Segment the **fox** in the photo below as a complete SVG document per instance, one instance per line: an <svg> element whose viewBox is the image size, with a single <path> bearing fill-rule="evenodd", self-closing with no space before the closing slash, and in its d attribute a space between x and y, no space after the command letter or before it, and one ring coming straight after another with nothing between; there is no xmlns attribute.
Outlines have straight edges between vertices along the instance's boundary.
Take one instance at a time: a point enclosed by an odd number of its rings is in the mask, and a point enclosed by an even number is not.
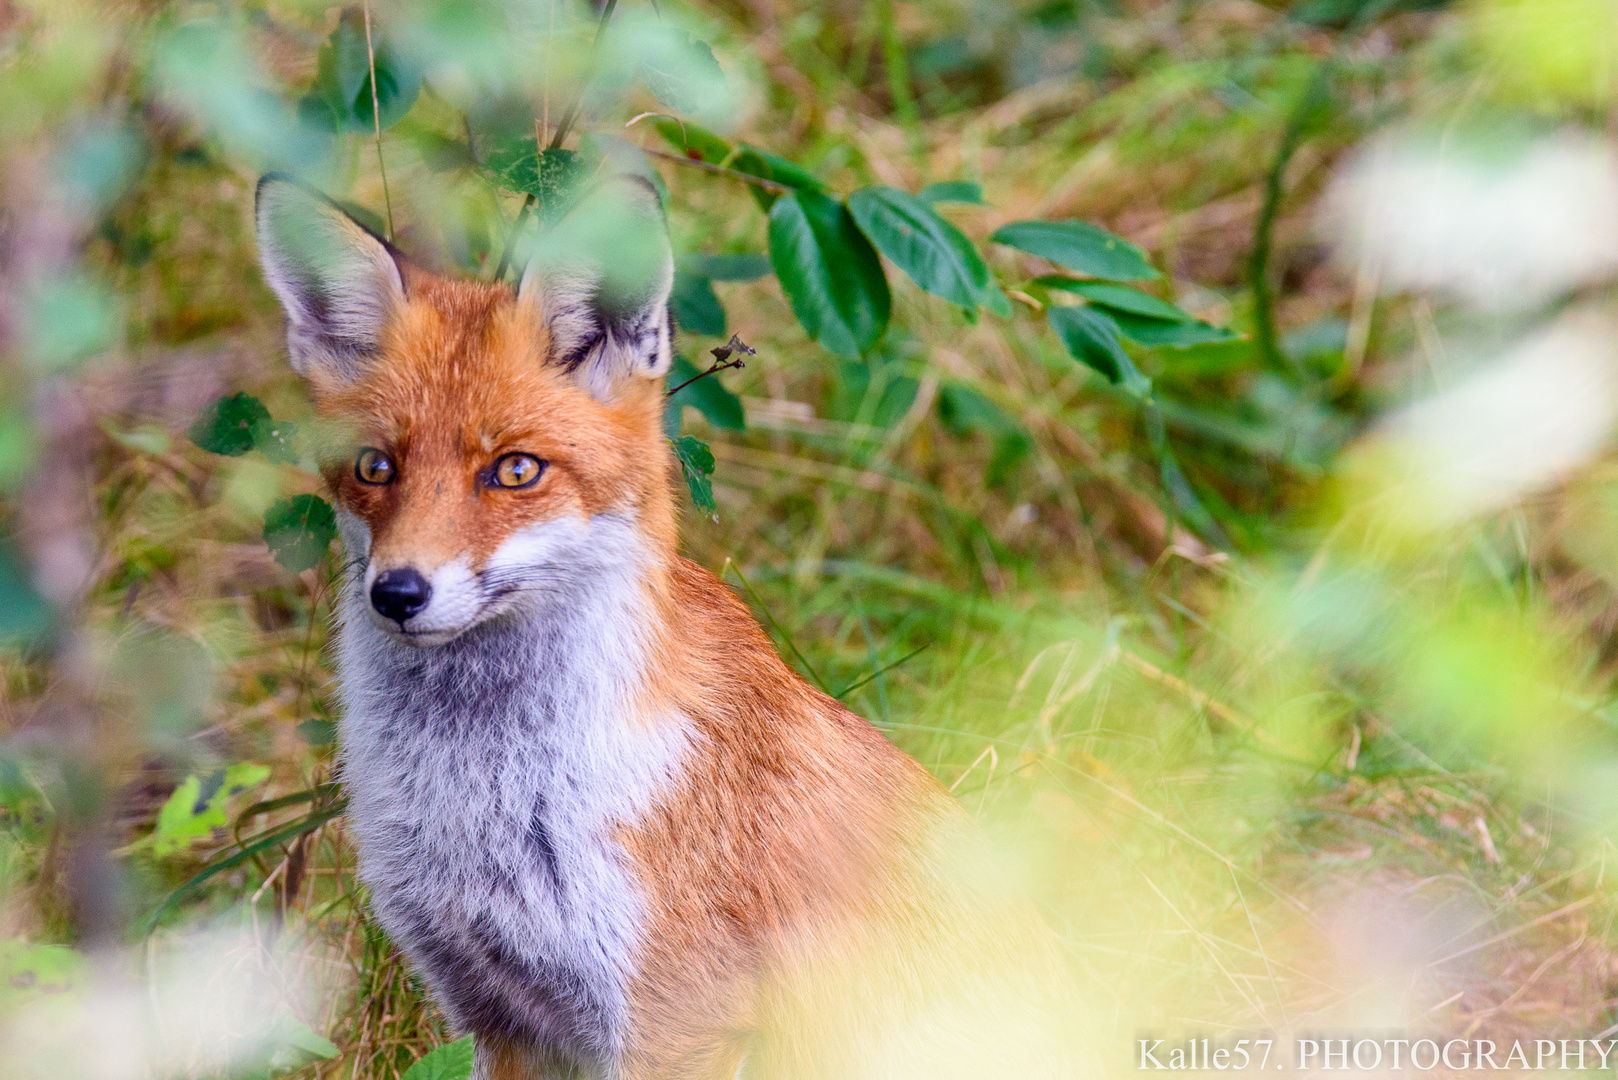
<svg viewBox="0 0 1618 1080"><path fill-rule="evenodd" d="M474 1034L477 1080L573 1077L618 1080L1073 1076L1076 1059L1063 1040L1065 985L1054 938L1032 906L985 868L983 831L934 777L873 726L790 669L744 603L711 572L680 554L676 463L664 431L665 379L672 361L674 256L657 188L633 173L599 178L526 258L517 283L462 280L426 271L301 181L271 173L256 188L255 231L264 278L284 309L288 358L335 438L321 465L344 547L334 625L341 778L370 908L456 1031Z"/></svg>

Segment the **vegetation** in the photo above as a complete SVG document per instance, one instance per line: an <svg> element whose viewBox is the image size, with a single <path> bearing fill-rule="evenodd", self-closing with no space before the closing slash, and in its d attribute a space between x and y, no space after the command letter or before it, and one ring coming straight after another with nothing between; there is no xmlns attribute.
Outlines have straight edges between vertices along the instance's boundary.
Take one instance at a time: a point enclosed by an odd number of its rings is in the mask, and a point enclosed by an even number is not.
<svg viewBox="0 0 1618 1080"><path fill-rule="evenodd" d="M674 308L681 327L667 426L691 498L684 543L750 602L791 663L922 761L1003 841L1009 864L1061 934L1085 999L1080 1024L1113 1069L1135 1068L1138 1037L1279 1038L1333 1029L1510 1040L1613 1037L1618 909L1604 875L1618 813L1618 487L1607 439L1618 417L1618 356L1607 291L1618 264L1618 171L1609 142L1613 0L830 0L607 0L380 0L340 9L314 0L10 0L0 21L0 1078L135 1076L465 1077L468 1055L367 913L344 824L328 635L339 546L315 466L317 434L252 249L252 190L264 171L293 172L428 267L510 280L524 253L603 169L640 170L662 188L679 257Z"/></svg>

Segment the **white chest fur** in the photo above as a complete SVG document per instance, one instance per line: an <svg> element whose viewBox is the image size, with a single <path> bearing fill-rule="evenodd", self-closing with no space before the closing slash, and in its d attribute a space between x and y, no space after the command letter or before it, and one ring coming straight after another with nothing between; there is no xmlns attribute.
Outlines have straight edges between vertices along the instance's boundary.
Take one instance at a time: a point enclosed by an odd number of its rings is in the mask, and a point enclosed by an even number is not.
<svg viewBox="0 0 1618 1080"><path fill-rule="evenodd" d="M518 537L513 552L544 552L541 565L502 565L503 595L517 573L531 580L521 603L444 645L422 650L400 643L370 623L359 588L350 585L340 615L343 774L365 882L382 925L415 963L450 1016L465 1030L537 1040L581 1064L607 1072L621 1047L641 909L639 894L613 835L617 826L634 820L678 763L688 729L675 718L652 724L625 714L643 662L638 559L627 525L598 518L587 527L576 525L582 544ZM365 540L346 529L351 545Z"/></svg>

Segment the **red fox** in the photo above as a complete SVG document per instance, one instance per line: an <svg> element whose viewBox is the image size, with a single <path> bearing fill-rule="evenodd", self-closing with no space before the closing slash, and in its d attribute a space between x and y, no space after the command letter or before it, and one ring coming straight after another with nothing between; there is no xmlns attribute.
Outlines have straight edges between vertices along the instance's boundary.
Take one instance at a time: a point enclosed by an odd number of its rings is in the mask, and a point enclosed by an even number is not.
<svg viewBox="0 0 1618 1080"><path fill-rule="evenodd" d="M1038 919L975 869L976 829L938 782L867 723L787 668L747 609L713 574L679 555L674 461L661 424L670 354L672 257L659 196L639 177L608 178L550 231L516 286L448 280L415 267L321 196L284 177L267 176L257 188L257 236L266 279L286 309L290 362L309 382L319 415L339 423L353 442L324 466L348 555L338 618L341 772L372 908L457 1028L475 1034L481 1080L572 1076L612 1079L1067 1077L1055 947Z"/></svg>

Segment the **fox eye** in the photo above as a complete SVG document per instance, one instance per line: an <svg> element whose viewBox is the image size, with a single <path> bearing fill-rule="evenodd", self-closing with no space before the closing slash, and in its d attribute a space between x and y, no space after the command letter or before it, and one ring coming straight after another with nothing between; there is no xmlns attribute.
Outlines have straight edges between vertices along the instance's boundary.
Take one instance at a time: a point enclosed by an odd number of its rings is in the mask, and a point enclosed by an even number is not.
<svg viewBox="0 0 1618 1080"><path fill-rule="evenodd" d="M359 452L355 467L355 476L360 482L371 485L386 485L393 480L395 473L394 464L384 452L376 448L366 447Z"/></svg>
<svg viewBox="0 0 1618 1080"><path fill-rule="evenodd" d="M492 486L507 488L525 488L536 482L544 470L546 463L528 454L512 453L503 456L496 461L491 471Z"/></svg>

